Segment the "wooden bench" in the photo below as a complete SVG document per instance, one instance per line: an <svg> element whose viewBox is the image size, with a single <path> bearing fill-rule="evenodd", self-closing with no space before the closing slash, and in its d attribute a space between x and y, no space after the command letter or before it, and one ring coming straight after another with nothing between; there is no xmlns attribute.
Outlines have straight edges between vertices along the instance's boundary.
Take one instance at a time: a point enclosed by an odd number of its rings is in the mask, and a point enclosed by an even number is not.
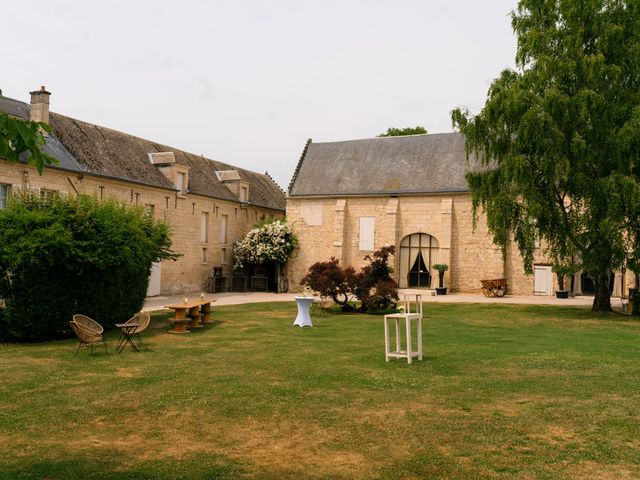
<svg viewBox="0 0 640 480"><path fill-rule="evenodd" d="M507 280L503 278L499 279L481 280L482 286L482 291L485 296L490 297L503 297L507 292L508 285L507 284Z"/></svg>

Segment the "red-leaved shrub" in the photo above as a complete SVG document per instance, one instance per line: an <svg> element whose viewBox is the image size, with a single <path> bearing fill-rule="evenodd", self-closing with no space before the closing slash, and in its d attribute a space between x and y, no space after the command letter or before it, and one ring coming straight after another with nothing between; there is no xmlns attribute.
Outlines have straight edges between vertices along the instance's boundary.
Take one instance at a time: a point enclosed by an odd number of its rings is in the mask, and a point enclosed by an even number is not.
<svg viewBox="0 0 640 480"><path fill-rule="evenodd" d="M393 246L384 247L365 257L370 263L364 266L357 274L352 267L341 267L338 259L333 257L328 261L315 263L310 267L306 276L302 279L301 284L307 286L321 295L332 298L335 303L339 305L342 311L347 312L356 310L360 312L385 310L395 306L398 300L397 284L391 277L392 269L388 263L395 250ZM361 302L358 307L353 303L356 299Z"/></svg>

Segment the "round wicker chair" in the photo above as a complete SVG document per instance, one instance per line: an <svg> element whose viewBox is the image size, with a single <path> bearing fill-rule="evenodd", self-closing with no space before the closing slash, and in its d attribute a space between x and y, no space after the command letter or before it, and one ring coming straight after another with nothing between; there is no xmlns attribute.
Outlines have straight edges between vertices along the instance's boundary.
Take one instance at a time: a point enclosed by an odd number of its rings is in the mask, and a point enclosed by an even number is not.
<svg viewBox="0 0 640 480"><path fill-rule="evenodd" d="M73 321L69 322L79 340L79 344L74 356L76 355L81 347L90 347L93 352L93 345L103 344L106 351L108 354L107 343L104 337L104 329L99 323L89 317L79 314L73 315Z"/></svg>
<svg viewBox="0 0 640 480"><path fill-rule="evenodd" d="M139 325L131 335L137 335L139 344L143 343L142 342L140 333L147 329L150 323L150 318L149 314L145 313L138 313L126 322L125 321L125 325L132 323L136 323Z"/></svg>

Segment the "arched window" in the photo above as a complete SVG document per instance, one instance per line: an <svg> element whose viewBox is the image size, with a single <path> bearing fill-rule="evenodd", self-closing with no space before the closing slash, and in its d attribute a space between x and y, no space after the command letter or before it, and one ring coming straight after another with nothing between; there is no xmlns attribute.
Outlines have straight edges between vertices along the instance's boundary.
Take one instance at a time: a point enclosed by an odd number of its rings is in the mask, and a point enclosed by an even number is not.
<svg viewBox="0 0 640 480"><path fill-rule="evenodd" d="M439 244L436 238L430 235L422 233L414 233L403 238L400 244L399 269L399 284L401 288L430 288L432 285L431 270L433 265L438 263Z"/></svg>

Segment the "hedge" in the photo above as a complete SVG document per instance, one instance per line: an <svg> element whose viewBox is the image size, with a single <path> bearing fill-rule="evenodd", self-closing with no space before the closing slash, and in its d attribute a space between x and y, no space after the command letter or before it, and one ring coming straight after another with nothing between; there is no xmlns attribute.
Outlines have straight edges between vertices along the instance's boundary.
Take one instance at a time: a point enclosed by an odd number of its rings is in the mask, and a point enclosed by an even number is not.
<svg viewBox="0 0 640 480"><path fill-rule="evenodd" d="M0 312L0 339L7 341L42 341L70 336L71 331L68 323L76 312L90 316L107 328L124 321L140 310L144 302L152 263L162 259L174 259L168 226L145 215L141 208L127 207L114 201L101 202L88 197L42 199L33 196L11 198L7 209L0 210L0 297L5 305Z"/></svg>

